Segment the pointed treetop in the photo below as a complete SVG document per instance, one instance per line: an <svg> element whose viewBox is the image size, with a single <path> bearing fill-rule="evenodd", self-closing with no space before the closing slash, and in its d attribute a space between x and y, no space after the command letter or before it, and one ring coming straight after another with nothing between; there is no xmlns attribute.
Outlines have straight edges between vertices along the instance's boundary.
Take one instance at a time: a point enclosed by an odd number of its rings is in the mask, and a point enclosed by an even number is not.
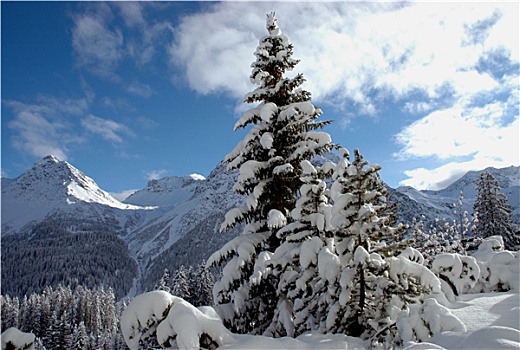
<svg viewBox="0 0 520 350"><path fill-rule="evenodd" d="M266 27L269 32L270 35L276 36L281 34L281 31L277 24L277 20L275 17L275 12L271 12L270 14L267 14L267 20Z"/></svg>

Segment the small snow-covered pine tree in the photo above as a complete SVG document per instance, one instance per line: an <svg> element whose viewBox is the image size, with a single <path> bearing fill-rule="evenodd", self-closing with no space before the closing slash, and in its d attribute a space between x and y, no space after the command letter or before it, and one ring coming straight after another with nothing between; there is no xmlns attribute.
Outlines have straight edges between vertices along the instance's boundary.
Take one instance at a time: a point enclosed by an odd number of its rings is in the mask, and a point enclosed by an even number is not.
<svg viewBox="0 0 520 350"><path fill-rule="evenodd" d="M396 257L409 243L401 237L406 229L405 225L390 226L391 217L384 215L387 211L386 189L378 173L380 165L368 165L358 150L354 150L354 160L350 161L349 153L344 149L343 159L339 162L333 175L334 182L331 188L331 197L334 202L332 210L332 224L335 228L335 240L332 253L336 255L339 262L336 277L327 279L328 292L331 296L329 303L322 303L317 313L322 317L320 329L326 332L340 332L355 336L361 336L365 338L375 337L379 340L387 336L393 317L391 310L403 308L407 303L414 302L428 287L426 282L424 287L420 282L421 278L407 273L415 269L418 274L424 273L427 268L401 256Z"/></svg>
<svg viewBox="0 0 520 350"><path fill-rule="evenodd" d="M293 78L286 77L285 73L293 69L299 61L292 58L293 46L279 28L274 13L267 15L267 26L268 34L261 39L255 52L256 60L252 65L251 82L260 86L245 96L245 103L260 103L255 107L245 112L235 125L235 129L250 127L248 134L227 156L228 169L239 169L239 175L234 188L237 193L247 195L246 205L229 211L220 230L225 230L240 222L246 224L243 234L229 242L207 260L209 265L224 265L222 278L215 283L214 295L216 304L227 304L233 311L234 317L226 320L226 325L236 332L262 333L268 329L278 304L277 293L278 279L273 275L253 281L251 277L256 269L260 268L281 243L276 234L277 230L287 224L289 213L295 208L297 193L301 186L301 162L333 149L329 133L316 131L329 123L315 121L323 112L310 102L310 93L300 88L305 79L299 73Z"/></svg>
<svg viewBox="0 0 520 350"><path fill-rule="evenodd" d="M159 290L163 290L169 292L170 292L171 288L170 287L170 274L168 269L166 267L163 272L163 274L158 284L154 289Z"/></svg>
<svg viewBox="0 0 520 350"><path fill-rule="evenodd" d="M477 185L477 197L474 204L474 209L478 214L478 220L476 228L476 235L482 238L486 238L491 236L498 235L502 236L504 243L506 249L512 250L516 250L516 245L520 244L520 238L516 234L516 230L511 217L511 207L507 204L507 199L501 191L498 181L488 172L483 172L480 175Z"/></svg>
<svg viewBox="0 0 520 350"><path fill-rule="evenodd" d="M174 275L172 284L171 293L174 295L184 299L189 299L191 295L189 285L189 271L182 264Z"/></svg>

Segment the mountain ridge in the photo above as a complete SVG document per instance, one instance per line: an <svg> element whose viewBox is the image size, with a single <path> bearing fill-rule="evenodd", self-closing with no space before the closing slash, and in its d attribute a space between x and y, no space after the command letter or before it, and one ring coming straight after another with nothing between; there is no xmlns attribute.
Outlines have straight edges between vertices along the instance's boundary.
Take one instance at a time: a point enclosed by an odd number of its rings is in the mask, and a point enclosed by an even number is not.
<svg viewBox="0 0 520 350"><path fill-rule="evenodd" d="M137 263L139 272L135 273L133 289L125 291L130 295L151 289L161 276L164 268L173 270L181 265L196 265L241 232L241 225L221 234L219 230L225 214L231 208L243 205L245 198L232 192L238 171L228 172L224 162L219 163L207 178L196 176L167 177L149 181L146 187L133 193L121 203L98 187L94 181L73 166L54 157L45 157L25 173L13 180L2 180L8 185L2 188L2 236L19 234L26 239L37 224L48 228L59 227L62 232L74 233L95 231L113 233L122 239L128 247L128 253ZM415 218L423 217L426 222L439 217L453 218L453 205L458 199L460 190L464 191L463 208L471 213L476 181L480 172L469 172L444 189L436 191L418 191L409 187L390 188L391 200L397 201L400 222L410 223ZM513 208L513 220L517 225L520 221L520 206L517 199L520 189L519 166L501 169L487 168L498 180L510 202L516 198L516 203L510 203Z"/></svg>

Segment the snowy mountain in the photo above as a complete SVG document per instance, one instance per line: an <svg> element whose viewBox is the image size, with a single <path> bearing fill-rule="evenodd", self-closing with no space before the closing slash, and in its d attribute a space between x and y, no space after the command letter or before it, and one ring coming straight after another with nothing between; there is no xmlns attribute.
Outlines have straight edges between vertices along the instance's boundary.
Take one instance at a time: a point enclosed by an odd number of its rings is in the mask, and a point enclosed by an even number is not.
<svg viewBox="0 0 520 350"><path fill-rule="evenodd" d="M165 268L173 270L183 265L188 266L198 264L230 239L239 234L239 227L224 233L219 232L220 225L224 219L225 213L231 208L240 204L242 200L241 196L234 194L233 189L236 173L229 173L221 162L206 179L187 177L170 177L155 181L150 181L145 189L137 191L124 202L139 205L162 205L144 219L140 225L136 225L125 239L129 242L129 248L141 265L143 276L141 289L146 290L151 289L161 276Z"/></svg>
<svg viewBox="0 0 520 350"><path fill-rule="evenodd" d="M199 181L205 179L199 175L191 175L180 177L176 176L166 177L162 179L149 181L146 188L135 192L123 201L128 204L132 204L140 206L172 206L190 199L193 195Z"/></svg>
<svg viewBox="0 0 520 350"><path fill-rule="evenodd" d="M398 203L399 218L404 222L411 222L413 218L425 217L425 221L430 221L436 218L441 218L454 219L453 206L458 199L462 190L463 196L463 209L468 211L468 213L473 214L473 204L477 195L476 185L478 181L480 174L485 171L489 172L500 183L501 191L507 198L508 202L512 209L512 218L514 223L520 227L520 167L511 166L506 168L498 169L490 167L480 171L470 171L444 189L436 191L425 190L419 191L411 187L399 187L391 192Z"/></svg>
<svg viewBox="0 0 520 350"><path fill-rule="evenodd" d="M2 208L2 234L7 234L21 230L27 223L40 221L50 214L58 210L65 212L71 212L81 207L82 211L88 208L92 211L104 207L122 210L128 210L147 209L136 206L121 203L106 192L99 188L93 180L65 161L59 161L55 156L47 156L38 162L29 170L14 180L6 182L7 186L2 186L2 200L4 204ZM89 206L94 203L97 207Z"/></svg>
<svg viewBox="0 0 520 350"><path fill-rule="evenodd" d="M22 244L37 246L34 239L47 239L58 232L61 242L65 242L66 234L97 233L112 233L126 244L128 251L120 254L130 256L138 263L138 272L132 272L136 280L132 293L150 290L162 275L164 268L174 270L181 265L196 265L242 231L240 226L223 233L218 232L225 214L231 208L242 205L244 199L232 191L237 172L228 172L221 162L206 179L199 176L169 177L150 181L145 188L136 192L121 203L97 186L93 180L68 163L49 156L38 162L24 174L14 180L2 179L2 253L8 252L9 242L5 236L13 236L18 248ZM446 188L439 191L418 191L409 187L391 189L393 200L397 200L400 220L408 223L415 217L425 216L426 220L432 220L436 217L453 217L453 204L458 198L460 191L464 192L464 208L471 213L475 194L475 185L480 172L470 172ZM519 167L511 167L503 169L487 168L499 182L513 209L515 223L520 224L520 209L519 198L520 184ZM2 267L9 262L10 256L2 254ZM62 249L74 250L69 244Z"/></svg>

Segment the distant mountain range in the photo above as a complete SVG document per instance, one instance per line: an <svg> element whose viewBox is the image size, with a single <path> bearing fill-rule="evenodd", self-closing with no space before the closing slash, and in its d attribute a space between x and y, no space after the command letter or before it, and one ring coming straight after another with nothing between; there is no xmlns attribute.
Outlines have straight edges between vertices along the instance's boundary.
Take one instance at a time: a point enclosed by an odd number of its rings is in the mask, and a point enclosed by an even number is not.
<svg viewBox="0 0 520 350"><path fill-rule="evenodd" d="M220 163L206 179L191 176L171 177L149 181L148 185L121 202L102 189L90 178L67 162L48 155L16 179L2 179L2 293L22 295L27 292L38 291L40 285L76 279L83 284L85 263L91 267L96 278L88 281L115 288L119 296L135 294L153 288L166 268L173 270L182 265L196 265L240 232L241 226L220 234L219 229L225 213L232 207L242 205L244 199L232 191L237 172L227 172L225 164ZM454 218L453 204L458 198L461 190L464 194L464 208L471 213L476 193L476 183L480 172L470 172L441 191L418 191L410 187L390 189L392 200L397 201L400 221L409 223L415 217L424 217L425 222L438 217ZM501 169L486 168L499 182L513 209L513 219L517 226L520 222L520 183L519 166ZM61 260L49 258L48 266L37 271L24 269L24 266L33 266L32 262L46 254L56 255L56 251L63 253L68 265L59 264ZM78 255L86 250L83 236L86 232L92 240L91 255ZM107 250L119 257L110 262L106 261ZM71 243L71 236L82 242L81 248ZM63 269L58 276L50 270Z"/></svg>

